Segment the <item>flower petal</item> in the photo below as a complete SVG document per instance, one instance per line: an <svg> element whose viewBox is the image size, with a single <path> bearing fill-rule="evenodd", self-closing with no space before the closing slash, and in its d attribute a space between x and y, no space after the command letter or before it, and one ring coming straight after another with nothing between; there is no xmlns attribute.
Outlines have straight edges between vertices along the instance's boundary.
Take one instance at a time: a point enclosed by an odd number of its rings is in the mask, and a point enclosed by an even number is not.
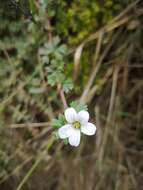
<svg viewBox="0 0 143 190"><path fill-rule="evenodd" d="M89 118L89 113L86 111L83 110L81 111L77 114L77 120L80 121L81 124L84 124L88 122Z"/></svg>
<svg viewBox="0 0 143 190"><path fill-rule="evenodd" d="M58 134L61 139L64 139L70 136L70 131L72 127L70 124L66 124L68 125L65 125L58 129Z"/></svg>
<svg viewBox="0 0 143 190"><path fill-rule="evenodd" d="M73 129L72 132L71 136L69 138L69 143L72 147L73 146L77 147L78 146L80 142L80 138L81 134L80 135L80 130L76 129Z"/></svg>
<svg viewBox="0 0 143 190"><path fill-rule="evenodd" d="M81 132L85 134L91 136L89 135L94 135L96 131L96 126L93 124L89 122L84 126L81 126Z"/></svg>
<svg viewBox="0 0 143 190"><path fill-rule="evenodd" d="M75 121L77 114L74 108L67 108L65 111L65 117L67 121L67 122L71 123Z"/></svg>

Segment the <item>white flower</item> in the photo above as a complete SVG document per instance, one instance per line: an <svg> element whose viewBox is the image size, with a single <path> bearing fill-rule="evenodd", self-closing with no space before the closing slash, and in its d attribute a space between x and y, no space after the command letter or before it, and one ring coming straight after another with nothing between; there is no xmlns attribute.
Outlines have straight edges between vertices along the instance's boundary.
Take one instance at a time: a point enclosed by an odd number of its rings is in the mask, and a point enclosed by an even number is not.
<svg viewBox="0 0 143 190"><path fill-rule="evenodd" d="M89 122L88 123L89 118L89 114L88 112L83 110L77 113L74 108L67 108L65 111L65 117L67 121L67 124L61 127L58 131L59 136L61 139L65 139L68 138L69 144L73 146L78 146L80 142L81 134L81 132L86 135L94 135L96 131L96 126L93 124Z"/></svg>

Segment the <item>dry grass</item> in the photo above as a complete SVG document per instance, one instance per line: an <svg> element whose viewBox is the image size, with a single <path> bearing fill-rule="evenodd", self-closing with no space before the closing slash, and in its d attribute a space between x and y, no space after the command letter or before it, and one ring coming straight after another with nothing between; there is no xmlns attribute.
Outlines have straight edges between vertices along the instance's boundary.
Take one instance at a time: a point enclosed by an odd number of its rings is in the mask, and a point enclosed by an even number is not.
<svg viewBox="0 0 143 190"><path fill-rule="evenodd" d="M143 64L143 47L141 42L142 38L142 22L143 10L141 6L137 6L133 4L135 6L130 6L109 24L94 34L92 34L79 45L76 49L72 51L73 57L75 54L75 63L74 74L76 74L75 83L78 81L78 76L81 71L81 60L82 54L91 43L95 42L95 53L92 58L93 62L91 63L89 76L83 92L78 99L81 102L88 103L92 118L96 124L98 129L96 135L91 138L83 138L81 145L77 148L73 148L62 143L51 141L51 128L49 122L39 123L16 124L10 125L0 133L5 136L6 146L4 142L2 154L7 160L8 165L6 170L0 181L0 189L5 190L18 190L22 189L29 190L87 190L139 190L143 189L143 164L142 160L143 156L143 119ZM17 92L13 92L10 97L2 101L3 106L13 99L14 96L17 96ZM63 112L63 109L54 112L53 110L48 112L48 115L51 119L57 115L57 113ZM32 133L32 137L25 142L24 134L29 132ZM25 84L19 84L19 88L22 92ZM106 39L110 39L108 44L105 41ZM97 75L99 82L95 82ZM60 98L64 98L63 93ZM44 147L47 147L46 151Z"/></svg>

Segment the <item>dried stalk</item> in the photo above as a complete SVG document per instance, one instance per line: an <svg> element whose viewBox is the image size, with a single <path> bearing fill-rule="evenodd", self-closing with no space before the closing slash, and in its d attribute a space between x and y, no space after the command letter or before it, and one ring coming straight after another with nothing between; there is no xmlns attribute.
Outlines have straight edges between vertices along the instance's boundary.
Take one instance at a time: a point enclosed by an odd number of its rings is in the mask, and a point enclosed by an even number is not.
<svg viewBox="0 0 143 190"><path fill-rule="evenodd" d="M108 124L112 121L111 120L113 113L115 99L116 91L117 87L118 75L120 68L118 64L115 68L115 70L113 74L113 80L111 94L109 107L108 114L106 122L105 129L103 137L103 141L101 147L102 147L100 153L99 152L99 157L100 163L102 163L105 150L105 146L107 142L109 131L110 130L109 127L110 125Z"/></svg>
<svg viewBox="0 0 143 190"><path fill-rule="evenodd" d="M85 103L87 101L87 97L90 89L97 74L103 61L108 53L112 46L116 40L119 34L120 34L120 30L119 32L117 32L114 36L111 41L105 49L103 53L99 59L99 60L96 65L96 66L91 74L91 75L88 81L82 94L80 100L81 103Z"/></svg>
<svg viewBox="0 0 143 190"><path fill-rule="evenodd" d="M68 107L67 103L64 92L61 86L61 84L58 84L57 89L58 87L58 91L60 95L61 100L63 104L64 109L66 109Z"/></svg>
<svg viewBox="0 0 143 190"><path fill-rule="evenodd" d="M45 127L49 126L50 123L48 122L41 122L39 123L31 123L17 124L12 124L11 123L10 128L26 128L24 127L29 128L34 128L41 127Z"/></svg>

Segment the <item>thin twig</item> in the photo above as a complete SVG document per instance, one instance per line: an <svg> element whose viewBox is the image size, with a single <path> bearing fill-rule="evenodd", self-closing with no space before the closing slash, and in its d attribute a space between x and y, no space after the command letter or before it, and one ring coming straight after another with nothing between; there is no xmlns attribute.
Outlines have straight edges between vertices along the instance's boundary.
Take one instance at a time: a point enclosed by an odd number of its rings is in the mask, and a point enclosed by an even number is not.
<svg viewBox="0 0 143 190"><path fill-rule="evenodd" d="M114 106L115 98L117 86L118 76L119 70L120 68L118 64L115 68L115 70L113 74L113 81L111 94L109 108L107 120L107 125L109 121L110 123L111 118L113 114L113 110Z"/></svg>
<svg viewBox="0 0 143 190"><path fill-rule="evenodd" d="M130 11L134 8L135 8L135 6L142 0L137 0L135 1L128 6L126 6L128 7L124 10L117 16L111 21L114 22L115 22L120 19L124 16Z"/></svg>
<svg viewBox="0 0 143 190"><path fill-rule="evenodd" d="M58 84L57 89L58 87L58 91L60 95L61 100L63 104L65 110L68 106L67 103L65 96L65 95L61 86L61 84Z"/></svg>
<svg viewBox="0 0 143 190"><path fill-rule="evenodd" d="M94 59L93 62L95 64L99 57L100 52L102 44L102 41L104 33L101 31L99 34L98 40L97 41L97 45L94 58L92 59Z"/></svg>
<svg viewBox="0 0 143 190"><path fill-rule="evenodd" d="M74 62L73 77L73 81L75 82L77 78L78 71L80 62L81 56L83 50L84 44L81 44L80 47L79 45L75 51L74 56Z"/></svg>
<svg viewBox="0 0 143 190"><path fill-rule="evenodd" d="M12 124L11 123L10 128L32 128L41 127L45 127L49 126L50 123L48 122L42 122L38 123L31 123L17 124Z"/></svg>

